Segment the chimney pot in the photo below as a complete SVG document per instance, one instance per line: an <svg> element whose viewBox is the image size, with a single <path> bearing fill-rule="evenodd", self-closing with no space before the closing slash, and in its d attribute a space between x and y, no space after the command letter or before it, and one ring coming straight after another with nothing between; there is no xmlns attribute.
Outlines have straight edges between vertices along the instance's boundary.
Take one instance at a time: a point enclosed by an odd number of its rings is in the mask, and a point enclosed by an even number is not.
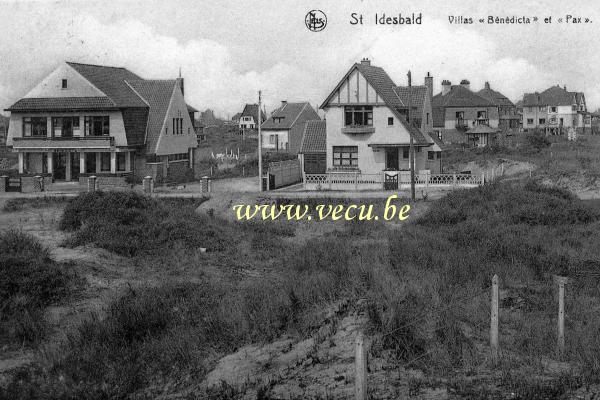
<svg viewBox="0 0 600 400"><path fill-rule="evenodd" d="M371 63L369 59L365 57L361 60L361 64L364 65L370 66L371 64Z"/></svg>
<svg viewBox="0 0 600 400"><path fill-rule="evenodd" d="M407 74L408 80L408 87L411 87L412 86L411 71L409 70Z"/></svg>
<svg viewBox="0 0 600 400"><path fill-rule="evenodd" d="M443 80L442 83L442 95L445 95L450 92L451 88L451 82L448 80Z"/></svg>
<svg viewBox="0 0 600 400"><path fill-rule="evenodd" d="M489 90L490 89L490 85L489 82L485 82L485 89Z"/></svg>

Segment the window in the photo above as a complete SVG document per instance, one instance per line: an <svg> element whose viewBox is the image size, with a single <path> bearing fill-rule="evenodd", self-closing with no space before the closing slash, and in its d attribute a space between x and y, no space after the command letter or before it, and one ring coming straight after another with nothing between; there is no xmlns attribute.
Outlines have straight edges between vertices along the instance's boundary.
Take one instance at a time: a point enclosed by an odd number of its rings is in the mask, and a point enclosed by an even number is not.
<svg viewBox="0 0 600 400"><path fill-rule="evenodd" d="M431 114L427 113L426 114L426 124L429 124L429 115Z"/></svg>
<svg viewBox="0 0 600 400"><path fill-rule="evenodd" d="M38 136L43 137L47 136L47 117L24 117L23 120L23 132L24 136Z"/></svg>
<svg viewBox="0 0 600 400"><path fill-rule="evenodd" d="M103 172L110 171L111 169L111 153L105 152L101 153L100 154L100 170Z"/></svg>
<svg viewBox="0 0 600 400"><path fill-rule="evenodd" d="M393 117L388 117L388 126L392 126L393 124Z"/></svg>
<svg viewBox="0 0 600 400"><path fill-rule="evenodd" d="M146 157L146 163L161 163L162 161L160 156L154 155L149 155L147 156Z"/></svg>
<svg viewBox="0 0 600 400"><path fill-rule="evenodd" d="M76 131L79 136L79 130L80 122L78 116L70 116L66 117L52 117L52 137L72 137L75 131Z"/></svg>
<svg viewBox="0 0 600 400"><path fill-rule="evenodd" d="M441 159L442 154L441 151L437 151L439 152L436 152L437 159Z"/></svg>
<svg viewBox="0 0 600 400"><path fill-rule="evenodd" d="M461 120L464 119L464 112L460 111L461 112L457 112L456 111L455 116L457 120Z"/></svg>
<svg viewBox="0 0 600 400"><path fill-rule="evenodd" d="M409 147L403 147L403 158L405 159L409 159Z"/></svg>
<svg viewBox="0 0 600 400"><path fill-rule="evenodd" d="M532 125L534 122L535 121L531 118L530 118L528 119L527 120L527 124Z"/></svg>
<svg viewBox="0 0 600 400"><path fill-rule="evenodd" d="M373 106L345 106L345 126L373 126Z"/></svg>
<svg viewBox="0 0 600 400"><path fill-rule="evenodd" d="M557 111L557 107L551 107L551 112L555 113ZM540 111L542 111L541 109Z"/></svg>
<svg viewBox="0 0 600 400"><path fill-rule="evenodd" d="M350 167L358 167L358 146L333 146L333 166Z"/></svg>
<svg viewBox="0 0 600 400"><path fill-rule="evenodd" d="M539 121L539 125L544 125L546 122L545 118L540 118Z"/></svg>
<svg viewBox="0 0 600 400"><path fill-rule="evenodd" d="M277 142L277 135L272 134L272 135L269 136L269 143L272 144L276 144Z"/></svg>
<svg viewBox="0 0 600 400"><path fill-rule="evenodd" d="M477 119L487 119L487 111L477 111Z"/></svg>
<svg viewBox="0 0 600 400"><path fill-rule="evenodd" d="M173 134L175 135L179 135L183 133L183 127L182 129L183 122L183 118L173 118Z"/></svg>
<svg viewBox="0 0 600 400"><path fill-rule="evenodd" d="M433 151L428 151L428 160L434 160L435 158L435 152Z"/></svg>
<svg viewBox="0 0 600 400"><path fill-rule="evenodd" d="M67 79L62 79L62 89L67 89Z"/></svg>
<svg viewBox="0 0 600 400"><path fill-rule="evenodd" d="M107 136L110 134L109 123L109 116L85 116L84 119L85 132L85 136Z"/></svg>
<svg viewBox="0 0 600 400"><path fill-rule="evenodd" d="M116 156L116 170L119 171L126 171L126 159L127 153L117 153Z"/></svg>
<svg viewBox="0 0 600 400"><path fill-rule="evenodd" d="M545 107L541 106L540 108L539 106L539 111L541 112L545 112Z"/></svg>
<svg viewBox="0 0 600 400"><path fill-rule="evenodd" d="M187 153L172 154L168 155L168 160L169 162L182 161L187 161L188 159L188 153L186 152Z"/></svg>
<svg viewBox="0 0 600 400"><path fill-rule="evenodd" d="M96 153L85 153L85 172L88 173L96 173Z"/></svg>

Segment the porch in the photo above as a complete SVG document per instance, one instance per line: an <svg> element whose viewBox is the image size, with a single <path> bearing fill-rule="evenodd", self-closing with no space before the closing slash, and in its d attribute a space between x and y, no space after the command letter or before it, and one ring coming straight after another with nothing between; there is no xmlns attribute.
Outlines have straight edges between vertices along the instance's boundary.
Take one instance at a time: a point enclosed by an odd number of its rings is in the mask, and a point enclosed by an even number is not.
<svg viewBox="0 0 600 400"><path fill-rule="evenodd" d="M353 172L328 172L324 174L305 174L303 186L305 190L348 190L352 191L371 190L405 190L410 189L411 179L410 171L384 171L374 174L365 174L358 171ZM415 171L415 186L420 189L432 187L443 188L470 188L479 186L485 184L485 179L484 175L478 176L471 174L450 174L432 173L428 170L423 170L419 171Z"/></svg>

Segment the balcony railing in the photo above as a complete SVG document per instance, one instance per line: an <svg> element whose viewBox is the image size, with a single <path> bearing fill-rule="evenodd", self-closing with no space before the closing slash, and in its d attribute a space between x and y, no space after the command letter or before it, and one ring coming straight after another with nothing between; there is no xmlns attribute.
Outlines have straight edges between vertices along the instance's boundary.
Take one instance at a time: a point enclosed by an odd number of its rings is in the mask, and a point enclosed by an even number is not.
<svg viewBox="0 0 600 400"><path fill-rule="evenodd" d="M37 149L62 148L66 149L73 148L96 149L109 149L114 146L114 137L108 136L58 137L29 136L31 137L19 137L13 138L13 149Z"/></svg>
<svg viewBox="0 0 600 400"><path fill-rule="evenodd" d="M342 133L349 134L367 134L374 133L376 129L372 126L364 125L353 125L351 126L346 126L342 128Z"/></svg>

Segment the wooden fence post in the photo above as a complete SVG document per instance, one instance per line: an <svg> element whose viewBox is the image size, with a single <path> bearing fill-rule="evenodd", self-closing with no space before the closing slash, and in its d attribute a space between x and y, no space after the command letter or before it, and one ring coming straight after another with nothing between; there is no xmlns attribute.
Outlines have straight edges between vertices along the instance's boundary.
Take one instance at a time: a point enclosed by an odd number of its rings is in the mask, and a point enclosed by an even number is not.
<svg viewBox="0 0 600 400"><path fill-rule="evenodd" d="M557 277L557 281L559 286L558 291L558 303L559 301L557 328L557 354L559 359L562 359L564 355L565 342L564 333L564 301L565 287L566 277Z"/></svg>
<svg viewBox="0 0 600 400"><path fill-rule="evenodd" d="M363 333L359 332L356 339L355 364L355 400L367 400L367 364Z"/></svg>
<svg viewBox="0 0 600 400"><path fill-rule="evenodd" d="M498 348L498 318L499 314L498 285L498 276L494 275L492 279L491 296L491 314L490 337L490 346L491 350L492 362L495 366L497 364L499 351Z"/></svg>
<svg viewBox="0 0 600 400"><path fill-rule="evenodd" d="M453 176L453 190L456 186L457 180L456 173L454 173Z"/></svg>

